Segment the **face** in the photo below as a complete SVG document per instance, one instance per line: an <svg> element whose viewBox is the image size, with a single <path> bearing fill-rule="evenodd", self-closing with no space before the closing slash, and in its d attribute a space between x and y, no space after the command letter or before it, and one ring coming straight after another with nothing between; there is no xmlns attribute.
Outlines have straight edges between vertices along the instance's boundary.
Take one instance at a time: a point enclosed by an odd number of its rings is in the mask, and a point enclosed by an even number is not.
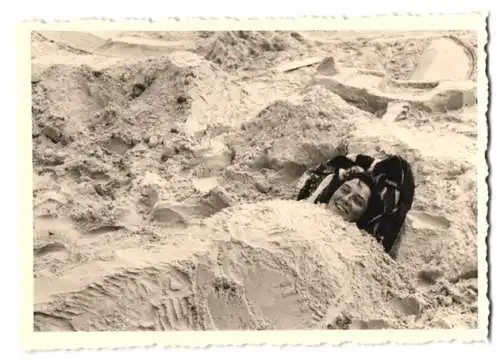
<svg viewBox="0 0 500 364"><path fill-rule="evenodd" d="M369 188L365 183L358 179L353 179L345 182L336 190L328 204L329 208L337 212L347 220L353 222L357 222L367 209L371 192Z"/></svg>

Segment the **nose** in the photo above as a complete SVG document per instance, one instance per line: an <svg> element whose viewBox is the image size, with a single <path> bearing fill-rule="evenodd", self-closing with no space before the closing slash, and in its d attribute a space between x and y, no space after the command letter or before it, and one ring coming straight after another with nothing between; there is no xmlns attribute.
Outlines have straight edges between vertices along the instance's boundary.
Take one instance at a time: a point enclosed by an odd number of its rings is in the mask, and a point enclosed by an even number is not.
<svg viewBox="0 0 500 364"><path fill-rule="evenodd" d="M340 197L340 199L343 205L344 204L346 207L350 206L351 195L352 194L348 193L343 195Z"/></svg>
<svg viewBox="0 0 500 364"><path fill-rule="evenodd" d="M352 193L346 193L342 195L341 198L342 201L348 203L352 195Z"/></svg>

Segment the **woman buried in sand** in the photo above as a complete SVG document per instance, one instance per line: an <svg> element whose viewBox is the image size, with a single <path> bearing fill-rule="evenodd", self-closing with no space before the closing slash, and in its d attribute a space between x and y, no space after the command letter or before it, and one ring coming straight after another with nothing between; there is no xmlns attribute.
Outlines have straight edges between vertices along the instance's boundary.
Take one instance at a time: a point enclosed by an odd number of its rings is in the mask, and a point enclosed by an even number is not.
<svg viewBox="0 0 500 364"><path fill-rule="evenodd" d="M366 155L349 155L347 156L338 156L315 168L307 171L305 180L298 193L297 200L305 200L315 203L324 204L350 222L355 222L359 228L366 231L376 238L383 246L385 251L389 253L397 239L403 226L407 214L413 203L415 185L411 168L406 160L398 156L390 155L378 160Z"/></svg>

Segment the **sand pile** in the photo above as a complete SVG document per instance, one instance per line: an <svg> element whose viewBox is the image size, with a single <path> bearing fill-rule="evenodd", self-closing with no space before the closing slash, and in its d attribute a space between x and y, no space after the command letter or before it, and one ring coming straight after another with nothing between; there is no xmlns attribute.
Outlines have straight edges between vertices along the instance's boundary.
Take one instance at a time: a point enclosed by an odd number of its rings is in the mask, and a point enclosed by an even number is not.
<svg viewBox="0 0 500 364"><path fill-rule="evenodd" d="M215 32L211 47L205 57L227 69L250 68L255 69L256 64L261 65L277 57L279 52L283 52L290 49L305 48L306 46L304 39L299 33L295 32L253 31L228 31L226 32Z"/></svg>
<svg viewBox="0 0 500 364"><path fill-rule="evenodd" d="M175 129L184 128L188 134L203 130L207 124L232 124L245 119L245 111L249 108L247 99L253 100L246 89L233 81L227 73L212 63L191 52L177 51L163 57L151 58L116 58L106 59L99 56L75 57L59 57L55 62L44 59L33 61L32 72L34 106L34 113L45 113L41 119L71 118L74 123L81 127L85 125L92 132L102 134L104 125L109 131L112 122L130 134L135 134L136 139L150 137L154 128L156 139ZM217 110L210 106L217 100L224 99ZM61 83L67 85L69 89L65 90L60 88ZM230 107L239 105L238 111ZM139 135L146 132L150 135ZM151 108L152 103L157 107Z"/></svg>
<svg viewBox="0 0 500 364"><path fill-rule="evenodd" d="M475 106L441 113L415 108L396 123L364 110L321 85L310 85L316 74L314 66L283 73L269 70L270 61L304 54L310 42L318 42L319 47L349 41L333 35L260 32L197 33L189 36L172 33L122 34L106 43L124 45L129 36L136 51L143 37L152 56L127 53L127 47L107 48L108 56L81 50L83 40L103 40L92 34L72 45L66 36L52 35L52 43L42 36L33 36L32 91L34 187L34 268L36 299L36 330L116 330L333 328L474 327L477 323L476 134ZM285 200L294 199L298 180L306 169L342 153L376 153L399 153L412 163L417 184L416 199L394 262L373 240L319 208ZM351 42L352 54L339 47L334 52L340 61L372 67L371 45L380 42L380 49L388 52L379 36ZM192 52L192 43L213 45L214 52L205 58ZM156 41L175 42L175 52L151 45ZM399 36L393 41L410 50L419 45ZM190 39L185 50L177 49L182 39ZM388 70L381 60L371 68ZM279 40L284 37L286 46L272 45Z"/></svg>
<svg viewBox="0 0 500 364"><path fill-rule="evenodd" d="M161 241L143 248L142 252L136 255L133 249L115 249L113 263L95 261L84 263L72 269L71 275L78 279L68 280L71 272L66 272L64 278L52 280L45 288L53 294L49 299L40 297L35 309L35 323L38 330L88 330L241 329L374 328L398 328L413 326L425 311L424 302L398 268L370 238L321 207L290 201L275 201L249 204L227 209L208 219L200 229L168 235ZM46 282L41 280L36 285L41 288Z"/></svg>
<svg viewBox="0 0 500 364"><path fill-rule="evenodd" d="M76 214L75 219L86 225L99 225L100 217L92 217L89 224L84 221L86 214L81 212L101 209L103 201L113 208L120 203L127 205L138 201L130 198L129 192L140 195L139 200L150 199L145 205L152 205L159 199L181 200L196 193L192 186L191 176L210 177L231 163L232 153L224 144L215 140L200 141L196 136L210 121L212 129L218 125L237 123L245 112L242 88L233 84L226 73L207 61L189 52L175 52L165 58L151 59L114 60L113 66L98 64L99 58L69 59L58 57L55 64L33 62L33 131L35 178L49 173L56 181L66 181L56 189L67 189L62 194L71 195L74 206L66 206L66 214ZM211 106L216 98L226 94L227 103L214 110ZM35 194L44 187L35 181ZM105 224L109 225L114 218L108 217ZM151 192L156 196L152 200L148 197ZM158 189L150 192L152 184ZM235 109L232 104L238 104L241 108ZM56 212L42 212L48 216ZM109 216L98 212L90 214Z"/></svg>
<svg viewBox="0 0 500 364"><path fill-rule="evenodd" d="M301 94L278 100L265 107L252 119L245 123L237 131L230 131L223 135L225 142L234 152L233 162L224 172L220 182L236 201L244 201L249 199L253 201L277 197L282 198L293 198L295 192L295 184L305 170L339 154L347 153L346 144L351 132L359 120L368 117L368 114L348 104L338 96L321 87L313 86L304 90Z"/></svg>

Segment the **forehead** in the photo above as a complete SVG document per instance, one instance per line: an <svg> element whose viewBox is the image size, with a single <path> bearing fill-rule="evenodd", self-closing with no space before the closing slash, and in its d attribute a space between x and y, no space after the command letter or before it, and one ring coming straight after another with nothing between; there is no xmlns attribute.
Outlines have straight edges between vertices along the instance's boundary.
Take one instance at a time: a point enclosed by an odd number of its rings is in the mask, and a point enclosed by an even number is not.
<svg viewBox="0 0 500 364"><path fill-rule="evenodd" d="M370 190L368 186L363 182L360 179L356 178L357 179L352 179L345 182L344 184L349 186L354 191L362 195L366 195L370 193Z"/></svg>

